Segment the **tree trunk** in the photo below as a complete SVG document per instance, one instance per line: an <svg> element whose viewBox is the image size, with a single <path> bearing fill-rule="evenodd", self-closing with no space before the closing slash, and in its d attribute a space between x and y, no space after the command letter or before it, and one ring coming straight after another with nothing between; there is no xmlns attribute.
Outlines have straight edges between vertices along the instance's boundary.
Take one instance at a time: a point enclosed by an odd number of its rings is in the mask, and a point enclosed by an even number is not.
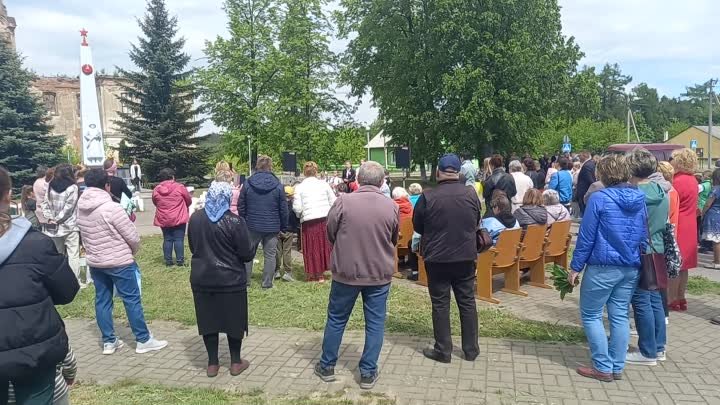
<svg viewBox="0 0 720 405"><path fill-rule="evenodd" d="M436 177L437 171L437 162L432 162L431 165L431 176L430 180L433 182L437 181L437 175Z"/></svg>
<svg viewBox="0 0 720 405"><path fill-rule="evenodd" d="M419 163L420 167L421 177L423 181L427 181L427 172L425 162L426 161L422 161Z"/></svg>

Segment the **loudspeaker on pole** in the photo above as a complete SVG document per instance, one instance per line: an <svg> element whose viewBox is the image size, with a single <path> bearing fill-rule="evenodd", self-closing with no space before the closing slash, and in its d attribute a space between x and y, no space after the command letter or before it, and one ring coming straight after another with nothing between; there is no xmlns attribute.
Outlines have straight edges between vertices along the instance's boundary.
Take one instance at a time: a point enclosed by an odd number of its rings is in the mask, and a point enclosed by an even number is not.
<svg viewBox="0 0 720 405"><path fill-rule="evenodd" d="M286 151L282 153L283 167L283 172L290 172L295 173L297 170L297 160L295 152Z"/></svg>
<svg viewBox="0 0 720 405"><path fill-rule="evenodd" d="M400 147L395 149L395 157L396 167L404 169L410 169L410 151L409 147L405 146L406 147Z"/></svg>

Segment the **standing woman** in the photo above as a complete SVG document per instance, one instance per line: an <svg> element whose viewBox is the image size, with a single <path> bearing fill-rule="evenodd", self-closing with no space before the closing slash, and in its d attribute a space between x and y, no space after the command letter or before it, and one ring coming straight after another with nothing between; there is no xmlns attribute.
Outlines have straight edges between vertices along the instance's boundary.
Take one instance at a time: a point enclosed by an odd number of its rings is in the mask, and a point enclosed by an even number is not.
<svg viewBox="0 0 720 405"><path fill-rule="evenodd" d="M174 249L176 260L177 266L184 266L184 238L189 215L188 207L192 204L192 199L186 187L182 184L175 181L175 175L173 170L167 168L160 171L158 177L161 182L153 189L152 200L156 208L156 212L153 224L161 228L163 236L163 253L166 266L174 266L172 254Z"/></svg>
<svg viewBox="0 0 720 405"><path fill-rule="evenodd" d="M712 190L704 205L702 213L703 221L703 226L702 239L713 243L713 264L704 266L715 269L720 269L720 168L713 171L712 176Z"/></svg>
<svg viewBox="0 0 720 405"><path fill-rule="evenodd" d="M323 273L330 269L332 248L327 236L327 218L329 211L336 199L335 194L327 183L317 178L318 165L314 162L309 161L304 164L303 170L305 178L300 184L295 187L295 193L293 203L293 210L301 220L301 233L306 281L313 281L324 282Z"/></svg>
<svg viewBox="0 0 720 405"><path fill-rule="evenodd" d="M36 213L38 221L41 225L47 222L46 221L42 213L42 207L47 191L48 184L54 176L54 168L48 168L44 166L39 166L36 174L37 178L33 184L33 190L36 200L37 213Z"/></svg>
<svg viewBox="0 0 720 405"><path fill-rule="evenodd" d="M247 275L244 263L253 260L254 253L251 248L248 231L245 220L230 211L232 188L229 183L214 181L209 188L204 209L196 211L190 219L188 230L189 243L192 254L190 282L193 293L199 335L203 336L208 356L207 377L216 377L219 371L219 358L218 353L219 333L226 333L231 357L230 375L237 376L249 367L249 362L240 357L243 336L247 334L248 328Z"/></svg>
<svg viewBox="0 0 720 405"><path fill-rule="evenodd" d="M77 205L79 197L79 190L73 172L73 167L69 164L61 164L56 167L54 177L49 184L42 208L43 215L46 221L43 232L52 239L59 253L67 255L70 266L76 276L80 281L80 242L79 229L77 223Z"/></svg>
<svg viewBox="0 0 720 405"><path fill-rule="evenodd" d="M607 382L621 379L624 368L629 338L629 324L628 317L629 303L638 283L640 263L640 252L647 243L645 195L629 182L629 168L624 155L608 155L599 162L596 169L598 176L606 188L591 194L579 232L568 281L573 285L580 272L584 272L580 294L580 315L590 348L592 363L590 367L577 367L577 373L585 377ZM610 334L608 339L603 322L603 310L607 306Z"/></svg>
<svg viewBox="0 0 720 405"><path fill-rule="evenodd" d="M0 165L0 326L0 402L6 404L9 383L13 384L17 404L52 405L55 387L56 366L62 362L68 351L68 339L63 322L54 305L62 305L70 303L78 292L79 286L76 278L69 269L67 258L58 253L53 243L43 234L32 229L29 221L23 217L12 218L9 213L12 189L10 174Z"/></svg>
<svg viewBox="0 0 720 405"><path fill-rule="evenodd" d="M133 163L130 168L130 173L131 181L135 188L135 191L140 192L141 190L140 186L141 182L142 174L141 168L137 160L138 159L133 159Z"/></svg>
<svg viewBox="0 0 720 405"><path fill-rule="evenodd" d="M673 180L673 186L677 191L680 204L680 209L677 232L677 241L679 246L682 263L680 274L678 278L669 280L668 290L669 309L677 311L687 311L687 301L685 296L688 280L688 270L697 267L698 259L698 251L697 218L698 184L694 176L697 165L697 154L687 147L673 152L671 163L676 171Z"/></svg>

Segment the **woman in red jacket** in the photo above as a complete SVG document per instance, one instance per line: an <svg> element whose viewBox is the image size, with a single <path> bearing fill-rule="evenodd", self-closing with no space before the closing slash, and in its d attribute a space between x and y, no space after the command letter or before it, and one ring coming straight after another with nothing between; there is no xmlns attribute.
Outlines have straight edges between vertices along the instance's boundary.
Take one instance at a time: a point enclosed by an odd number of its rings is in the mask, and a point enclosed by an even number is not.
<svg viewBox="0 0 720 405"><path fill-rule="evenodd" d="M173 170L167 168L160 171L158 176L161 181L153 190L152 201L156 208L156 212L153 225L161 227L163 235L163 253L166 266L173 266L172 252L175 251L176 261L177 266L184 266L184 241L186 228L189 218L188 208L192 202L191 196L184 185L175 181L175 174Z"/></svg>
<svg viewBox="0 0 720 405"><path fill-rule="evenodd" d="M688 270L697 267L698 257L698 240L696 215L698 196L698 184L694 176L694 172L697 168L697 155L689 148L673 151L671 164L675 170L673 185L678 195L680 208L678 217L677 240L680 250L682 265L679 278L669 280L668 293L669 309L677 311L687 311L687 302L685 295L688 279Z"/></svg>

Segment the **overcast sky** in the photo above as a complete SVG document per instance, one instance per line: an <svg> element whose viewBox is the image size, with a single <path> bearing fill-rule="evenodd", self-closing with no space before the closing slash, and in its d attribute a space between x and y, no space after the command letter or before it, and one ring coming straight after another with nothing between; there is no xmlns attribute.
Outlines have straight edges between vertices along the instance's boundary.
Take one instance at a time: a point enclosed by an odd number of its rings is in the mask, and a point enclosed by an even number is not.
<svg viewBox="0 0 720 405"><path fill-rule="evenodd" d="M618 62L624 73L634 76L634 84L646 82L663 94L676 97L685 90L685 86L720 76L720 51L717 40L717 30L720 19L720 0L561 0L564 34L575 36L585 54L584 64L601 66L606 62ZM96 67L112 73L114 66L131 67L127 54L129 44L136 41L139 31L135 18L143 16L146 0L4 0L10 16L17 18L17 46L26 59L26 65L41 75L78 75L79 45L79 30L84 27L88 30ZM221 0L166 0L170 11L179 17L181 35L187 39L186 51L190 53L196 65L201 65L205 41L224 34L226 22ZM366 99L356 114L357 121L371 123L377 113ZM345 44L335 41L333 45L334 50L341 51Z"/></svg>

